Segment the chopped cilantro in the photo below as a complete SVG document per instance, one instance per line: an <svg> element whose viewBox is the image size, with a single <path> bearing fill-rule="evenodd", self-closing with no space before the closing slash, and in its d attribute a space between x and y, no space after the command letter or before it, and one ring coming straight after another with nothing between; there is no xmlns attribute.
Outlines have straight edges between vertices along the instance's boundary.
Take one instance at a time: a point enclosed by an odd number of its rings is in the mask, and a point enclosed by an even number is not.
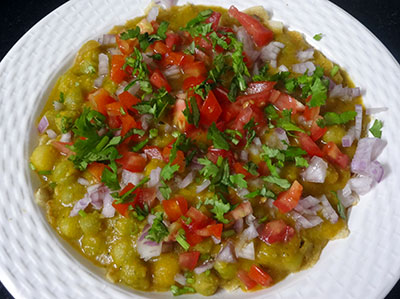
<svg viewBox="0 0 400 299"><path fill-rule="evenodd" d="M291 185L290 182L285 179L279 178L280 177L270 176L266 176L268 177L264 177L263 180L269 183L271 183L277 185L282 188L286 190L290 188Z"/></svg>
<svg viewBox="0 0 400 299"><path fill-rule="evenodd" d="M229 222L228 220L224 218L224 214L230 211L231 207L232 206L228 203L224 203L222 199L219 199L217 195L215 195L211 198L207 198L204 203L204 204L213 206L213 207L210 211L214 214L214 218L218 221L225 224Z"/></svg>
<svg viewBox="0 0 400 299"><path fill-rule="evenodd" d="M147 204L144 204L142 209L139 205L135 205L133 215L136 218L140 221L143 221L148 216L149 212L149 208ZM130 207L132 207L131 205Z"/></svg>
<svg viewBox="0 0 400 299"><path fill-rule="evenodd" d="M340 217L345 220L347 219L346 212L346 210L338 197L337 192L333 191L331 191L331 192L335 198L337 202L337 210Z"/></svg>
<svg viewBox="0 0 400 299"><path fill-rule="evenodd" d="M291 110L287 110L285 108L282 112L282 118L279 118L277 121L277 126L282 128L286 131L293 131L304 132L304 130L295 125L291 120Z"/></svg>
<svg viewBox="0 0 400 299"><path fill-rule="evenodd" d="M215 124L215 122L213 122L211 126L210 126L208 130L207 139L211 139L215 148L220 149L229 150L230 147L228 142L226 140L222 132L218 130L218 129Z"/></svg>
<svg viewBox="0 0 400 299"><path fill-rule="evenodd" d="M176 241L180 244L182 248L186 251L190 248L190 244L186 241L185 232L183 229L180 229L178 232L177 236L176 234Z"/></svg>
<svg viewBox="0 0 400 299"><path fill-rule="evenodd" d="M146 238L155 242L160 243L164 238L168 236L169 232L168 229L163 222L163 214L162 212L158 212L154 215L156 216L153 221L153 223L147 234Z"/></svg>
<svg viewBox="0 0 400 299"><path fill-rule="evenodd" d="M207 178L213 178L217 176L219 171L219 169L217 165L216 165L207 158L206 157L204 158L199 158L198 161L199 165L200 164L205 166L200 170L200 174L206 177Z"/></svg>
<svg viewBox="0 0 400 299"><path fill-rule="evenodd" d="M295 163L296 167L308 167L309 165L308 161L305 158L297 156L295 158Z"/></svg>
<svg viewBox="0 0 400 299"><path fill-rule="evenodd" d="M132 151L134 152L138 152L144 148L147 144L149 141L149 139L146 139L142 141L132 147Z"/></svg>
<svg viewBox="0 0 400 299"><path fill-rule="evenodd" d="M63 104L65 101L65 96L63 92L60 92L59 96L59 100L58 101Z"/></svg>
<svg viewBox="0 0 400 299"><path fill-rule="evenodd" d="M116 190L120 189L117 172L117 165L115 161L113 161L109 164L109 168L104 168L102 175L101 181L112 190Z"/></svg>
<svg viewBox="0 0 400 299"><path fill-rule="evenodd" d="M381 130L383 126L383 122L379 120L375 120L373 125L369 130L372 134L373 136L377 138L381 138L382 134L382 132Z"/></svg>
<svg viewBox="0 0 400 299"><path fill-rule="evenodd" d="M157 92L154 93L152 98L148 101L143 101L134 106L133 107L138 110L139 114L152 114L156 120L162 117L166 111L169 106L175 103L175 98L168 93L164 88L160 88Z"/></svg>
<svg viewBox="0 0 400 299"><path fill-rule="evenodd" d="M242 133L236 130L226 129L224 133L230 140L234 145L237 145L240 141L241 140L237 138L241 138L243 137Z"/></svg>
<svg viewBox="0 0 400 299"><path fill-rule="evenodd" d="M60 121L61 133L65 134L66 133L70 131L74 124L74 120L70 117L64 116L62 116Z"/></svg>
<svg viewBox="0 0 400 299"><path fill-rule="evenodd" d="M276 197L276 195L270 190L269 190L264 186L260 189L258 189L252 192L245 195L245 197L250 199L258 196L275 199Z"/></svg>
<svg viewBox="0 0 400 299"><path fill-rule="evenodd" d="M317 120L317 122L318 126L322 128L326 126L336 125L345 124L350 121L354 119L357 114L355 111L347 111L342 113L328 112L323 116L323 119Z"/></svg>
<svg viewBox="0 0 400 299"><path fill-rule="evenodd" d="M83 218L87 216L87 213L83 210L79 210L78 214Z"/></svg>
<svg viewBox="0 0 400 299"><path fill-rule="evenodd" d="M305 98L309 97L311 94L311 99L306 103L310 107L315 107L320 106L325 104L327 97L329 82L328 80L323 78L324 72L323 68L317 66L315 71L314 71L313 75L309 76L306 73L298 78L297 81L302 90L302 97Z"/></svg>
<svg viewBox="0 0 400 299"><path fill-rule="evenodd" d="M244 180L245 175L243 174L233 174L235 175L230 175L229 179L232 184L235 185L240 188L247 188L248 185L247 184L246 180Z"/></svg>
<svg viewBox="0 0 400 299"><path fill-rule="evenodd" d="M152 139L158 136L158 129L152 128L154 129L150 129L149 132L149 138Z"/></svg>
<svg viewBox="0 0 400 299"><path fill-rule="evenodd" d="M184 51L185 54L194 55L195 53L196 46L194 41L192 41L192 42Z"/></svg>
<svg viewBox="0 0 400 299"><path fill-rule="evenodd" d="M313 37L314 40L319 41L322 39L323 35L322 33L318 33L320 34L315 34Z"/></svg>
<svg viewBox="0 0 400 299"><path fill-rule="evenodd" d="M257 171L258 167L254 162L250 161L246 163L243 167L246 171L248 171L251 175L256 176L260 175L259 174Z"/></svg>
<svg viewBox="0 0 400 299"><path fill-rule="evenodd" d="M166 32L168 28L169 24L168 22L164 21L160 23L160 24L156 34L152 34L150 35L146 32L143 34L140 33L140 29L138 26L133 29L129 29L125 32L120 33L120 39L125 40L137 38L139 42L140 47L144 52L148 47L148 46L156 41L160 40L164 40L166 37Z"/></svg>
<svg viewBox="0 0 400 299"><path fill-rule="evenodd" d="M189 293L196 293L195 289L191 287L186 286L182 287L179 287L175 285L172 285L170 289L172 293L174 296L178 296Z"/></svg>
<svg viewBox="0 0 400 299"><path fill-rule="evenodd" d="M338 67L340 66L335 65L334 66L331 71L330 74L333 78L338 72L340 68Z"/></svg>
<svg viewBox="0 0 400 299"><path fill-rule="evenodd" d="M44 170L42 171L38 171L38 174L41 175L49 175L53 172Z"/></svg>
<svg viewBox="0 0 400 299"><path fill-rule="evenodd" d="M256 124L255 125L254 118L250 118L252 119L246 124L245 124L243 128L246 130L246 143L245 148L249 147L253 141L256 136L256 133L254 129Z"/></svg>
<svg viewBox="0 0 400 299"><path fill-rule="evenodd" d="M185 100L186 106L184 110L182 111L187 120L189 124L194 124L196 128L197 126L198 128L200 117L200 113L198 105L195 97L190 97L189 102L190 100L190 107L187 100Z"/></svg>
<svg viewBox="0 0 400 299"><path fill-rule="evenodd" d="M164 198L167 199L169 199L172 192L171 188L166 184L164 180L161 180L161 187L160 185L159 190Z"/></svg>
<svg viewBox="0 0 400 299"><path fill-rule="evenodd" d="M36 170L36 168L32 162L30 162L29 165L32 170Z"/></svg>
<svg viewBox="0 0 400 299"><path fill-rule="evenodd" d="M141 187L150 180L149 177L146 176L136 185L131 189L122 195L121 195L117 192L111 193L112 197L116 199L116 203L118 204L130 202L136 195L135 193L132 193L136 190Z"/></svg>
<svg viewBox="0 0 400 299"><path fill-rule="evenodd" d="M261 223L259 224L266 222L268 220L268 216L265 215L265 216L259 219L258 218L258 223Z"/></svg>
<svg viewBox="0 0 400 299"><path fill-rule="evenodd" d="M179 166L178 164L172 165L169 162L162 170L160 175L163 179L168 181L168 180L172 179L174 173L178 171L179 170Z"/></svg>

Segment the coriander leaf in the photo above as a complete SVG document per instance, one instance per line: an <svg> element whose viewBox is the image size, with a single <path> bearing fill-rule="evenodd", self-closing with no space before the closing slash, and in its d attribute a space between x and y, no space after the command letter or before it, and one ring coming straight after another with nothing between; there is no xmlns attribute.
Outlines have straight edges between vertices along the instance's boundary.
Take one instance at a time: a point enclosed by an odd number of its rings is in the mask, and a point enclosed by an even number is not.
<svg viewBox="0 0 400 299"><path fill-rule="evenodd" d="M167 199L169 199L172 192L171 188L166 184L164 180L161 180L161 187L160 185L159 190L164 198Z"/></svg>
<svg viewBox="0 0 400 299"><path fill-rule="evenodd" d="M224 133L230 140L234 145L236 145L240 142L240 138L244 137L243 136L240 132L236 130L226 129Z"/></svg>
<svg viewBox="0 0 400 299"><path fill-rule="evenodd" d="M186 106L184 110L182 111L187 120L189 124L194 124L196 128L197 126L198 128L200 117L200 113L198 105L195 97L190 97L189 102L190 100L190 106L187 100L185 100Z"/></svg>
<svg viewBox="0 0 400 299"><path fill-rule="evenodd" d="M308 161L305 158L297 156L295 158L295 163L296 167L308 167L309 165Z"/></svg>
<svg viewBox="0 0 400 299"><path fill-rule="evenodd" d="M224 214L230 211L231 207L230 203L225 203L215 195L211 198L207 198L204 203L204 204L213 206L214 207L210 210L214 215L216 220L220 222L225 224L230 222L228 220L224 218Z"/></svg>
<svg viewBox="0 0 400 299"><path fill-rule="evenodd" d="M192 28L208 19L208 17L210 17L213 12L211 9L209 9L199 12L197 16L188 22L187 23L186 27L180 30L186 30L184 29Z"/></svg>
<svg viewBox="0 0 400 299"><path fill-rule="evenodd" d="M116 199L116 203L118 204L130 202L136 195L135 193L132 193L136 190L141 187L150 180L149 177L146 176L136 185L131 189L124 193L125 194L119 195L121 194L117 192L111 193L112 197Z"/></svg>
<svg viewBox="0 0 400 299"><path fill-rule="evenodd" d="M243 167L246 171L248 171L251 175L256 176L260 175L259 174L257 171L258 167L254 162L250 161L246 163Z"/></svg>
<svg viewBox="0 0 400 299"><path fill-rule="evenodd" d="M169 162L162 170L160 174L161 178L165 179L163 180L168 180L172 179L174 173L178 171L179 170L179 166L178 164L172 165L171 166Z"/></svg>
<svg viewBox="0 0 400 299"><path fill-rule="evenodd" d="M347 111L342 113L328 112L326 113L321 120L317 120L317 124L322 128L326 126L336 125L345 124L350 121L355 119L355 118L357 114L355 111Z"/></svg>
<svg viewBox="0 0 400 299"><path fill-rule="evenodd" d="M382 134L382 132L381 130L383 126L383 122L379 120L375 119L373 126L368 130L372 133L373 136L377 138L381 138Z"/></svg>
<svg viewBox="0 0 400 299"><path fill-rule="evenodd" d="M134 152L138 152L144 148L147 144L149 141L149 139L145 139L134 146L132 147L132 151Z"/></svg>
<svg viewBox="0 0 400 299"><path fill-rule="evenodd" d="M282 116L284 117L278 119L276 123L278 127L280 127L287 131L292 131L305 132L305 131L294 124L291 120L291 110L286 110L285 108L282 112Z"/></svg>
<svg viewBox="0 0 400 299"><path fill-rule="evenodd" d="M157 36L162 40L166 39L166 34L169 24L167 21L162 21L159 26L158 30L157 31Z"/></svg>
<svg viewBox="0 0 400 299"><path fill-rule="evenodd" d="M286 158L290 159L291 158L299 157L303 156L307 154L308 153L299 147L289 146L284 152Z"/></svg>
<svg viewBox="0 0 400 299"><path fill-rule="evenodd" d="M291 185L290 182L285 179L279 178L280 177L270 176L266 176L268 177L264 177L263 180L269 183L271 183L277 185L282 188L286 190L290 188Z"/></svg>
<svg viewBox="0 0 400 299"><path fill-rule="evenodd" d="M320 34L315 34L313 37L314 40L319 41L322 39L323 35L322 33L318 33Z"/></svg>
<svg viewBox="0 0 400 299"><path fill-rule="evenodd" d="M192 41L192 42L184 51L185 54L194 55L195 53L196 46L194 41Z"/></svg>
<svg viewBox="0 0 400 299"><path fill-rule="evenodd" d="M158 212L154 215L156 216L153 221L153 223L151 227L148 232L147 236L145 238L153 241L159 243L166 237L170 234L169 233L168 228L164 225L163 220L163 214L162 212Z"/></svg>
<svg viewBox="0 0 400 299"><path fill-rule="evenodd" d="M200 174L206 177L207 178L212 178L216 177L219 171L219 167L212 162L207 158L206 157L204 158L199 158L198 161L199 165L200 164L205 166L200 170Z"/></svg>
<svg viewBox="0 0 400 299"><path fill-rule="evenodd" d="M123 32L120 34L120 38L123 40L126 40L136 38L140 35L140 28L138 26L134 29L129 29L125 32Z"/></svg>
<svg viewBox="0 0 400 299"><path fill-rule="evenodd" d="M108 166L110 167L108 168L104 168L102 175L101 180L104 184L112 190L116 190L120 189L117 172L117 165L115 161L112 161Z"/></svg>
<svg viewBox="0 0 400 299"><path fill-rule="evenodd" d="M316 78L314 82L311 87L311 96L312 94L311 100L306 104L310 107L315 107L320 106L325 104L327 97L327 90L328 92L327 86L320 78Z"/></svg>
<svg viewBox="0 0 400 299"><path fill-rule="evenodd" d="M176 241L180 244L182 248L186 251L190 248L190 244L186 241L185 231L182 229L181 228L178 232L178 234L176 236Z"/></svg>
<svg viewBox="0 0 400 299"><path fill-rule="evenodd" d="M270 190L265 187L267 186L264 186L260 189L258 189L244 196L247 198L254 198L257 196L259 196L274 199L276 198L276 195Z"/></svg>
<svg viewBox="0 0 400 299"><path fill-rule="evenodd" d="M170 288L171 291L174 296L178 296L189 293L196 293L195 289L192 287L185 286L183 287L179 287L175 285L172 285Z"/></svg>
<svg viewBox="0 0 400 299"><path fill-rule="evenodd" d="M152 114L156 120L157 119L161 118L164 114L169 106L175 104L175 98L168 93L164 88L160 88L157 92L153 93L152 98L148 101L143 101L133 106L133 108L137 109L140 114Z"/></svg>
<svg viewBox="0 0 400 299"><path fill-rule="evenodd" d="M239 187L240 188L247 188L247 184L246 180L244 180L245 175L243 174L233 174L235 175L230 175L229 179L231 183Z"/></svg>
<svg viewBox="0 0 400 299"><path fill-rule="evenodd" d="M254 129L256 124L255 125L254 118L250 118L252 119L246 124L245 124L243 128L246 130L246 143L245 148L248 148L251 144L256 136L256 133Z"/></svg>
<svg viewBox="0 0 400 299"><path fill-rule="evenodd" d="M336 74L337 74L339 70L339 66L335 65L334 66L331 71L330 74L333 78Z"/></svg>
<svg viewBox="0 0 400 299"><path fill-rule="evenodd" d="M210 126L208 130L207 139L209 139L213 141L213 144L215 148L220 149L229 150L230 148L229 144L226 140L221 131L220 132L216 126L215 122L213 122L211 126Z"/></svg>

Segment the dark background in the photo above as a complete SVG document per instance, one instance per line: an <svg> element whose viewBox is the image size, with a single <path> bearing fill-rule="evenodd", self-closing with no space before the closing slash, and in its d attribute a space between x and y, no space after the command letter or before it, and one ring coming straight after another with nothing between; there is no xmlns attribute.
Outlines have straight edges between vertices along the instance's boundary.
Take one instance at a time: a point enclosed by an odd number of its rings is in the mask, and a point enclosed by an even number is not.
<svg viewBox="0 0 400 299"><path fill-rule="evenodd" d="M355 17L379 38L391 52L398 61L400 61L400 0L330 0L339 6ZM0 59L2 59L18 39L36 23L54 9L66 2L62 0L3 0L1 5L0 20ZM394 299L400 298L400 283L399 281L385 299ZM0 299L12 299L13 297L8 293L4 287L0 283Z"/></svg>

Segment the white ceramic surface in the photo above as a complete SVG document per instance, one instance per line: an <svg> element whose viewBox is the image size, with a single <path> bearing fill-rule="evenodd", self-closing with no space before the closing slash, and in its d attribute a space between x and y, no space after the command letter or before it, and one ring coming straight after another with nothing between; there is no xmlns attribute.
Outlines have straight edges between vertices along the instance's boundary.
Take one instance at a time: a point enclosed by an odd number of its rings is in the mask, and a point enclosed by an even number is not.
<svg viewBox="0 0 400 299"><path fill-rule="evenodd" d="M34 203L33 190L39 183L28 167L29 156L35 144L36 130L32 123L43 107L49 91L55 80L71 63L74 55L84 42L108 31L113 25L122 24L128 19L143 14L143 5L137 0L72 0L50 14L31 29L11 50L0 64L0 172L0 280L16 298L125 298L146 297L161 298L172 297L168 294L154 294L135 292L107 282L103 277L103 272L83 259L51 229L39 207ZM383 137L390 142L380 159L385 165L387 174L383 182L372 190L352 211L349 224L351 233L347 239L331 242L325 249L320 260L312 269L293 275L269 289L259 292L244 295L240 292L232 294L221 293L215 296L221 298L350 298L381 298L385 296L400 276L400 231L400 201L397 190L400 177L400 139L396 137L397 125L396 116L400 111L398 99L400 76L400 67L383 45L361 24L345 12L326 0L303 0L225 1L195 0L191 3L227 6L234 4L240 9L263 4L273 15L274 19L283 21L291 29L303 32L311 44L347 70L356 84L363 89L365 104L370 107L388 106L391 111L378 115L385 123ZM323 32L324 38L319 42L312 39L312 35Z"/></svg>

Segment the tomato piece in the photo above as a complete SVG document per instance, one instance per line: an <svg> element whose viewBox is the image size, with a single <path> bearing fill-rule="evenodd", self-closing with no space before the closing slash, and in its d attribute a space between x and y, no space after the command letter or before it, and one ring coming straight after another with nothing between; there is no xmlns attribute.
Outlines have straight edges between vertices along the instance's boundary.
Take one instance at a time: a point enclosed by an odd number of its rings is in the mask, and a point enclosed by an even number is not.
<svg viewBox="0 0 400 299"><path fill-rule="evenodd" d="M239 174L243 174L246 178L250 178L255 177L247 171L244 167L244 164L240 162L237 162L233 164L233 168L235 172L235 173Z"/></svg>
<svg viewBox="0 0 400 299"><path fill-rule="evenodd" d="M151 47L152 47L154 53L164 55L170 52L170 50L166 45L164 42L160 41L156 41Z"/></svg>
<svg viewBox="0 0 400 299"><path fill-rule="evenodd" d="M228 159L228 163L233 166L234 160L233 152L222 149L217 149L213 147L210 147L208 150L207 155L206 155L209 160L215 164L217 163L218 159L220 156L225 159Z"/></svg>
<svg viewBox="0 0 400 299"><path fill-rule="evenodd" d="M277 198L273 203L279 210L282 213L286 213L290 211L297 206L298 202L300 199L303 190L303 186L296 180L295 180L289 189L280 193Z"/></svg>
<svg viewBox="0 0 400 299"><path fill-rule="evenodd" d="M236 220L243 218L253 213L253 210L250 202L246 201L240 203L235 209L230 212L229 211L229 216Z"/></svg>
<svg viewBox="0 0 400 299"><path fill-rule="evenodd" d="M320 106L314 107L311 108L306 105L305 104L305 108L303 114L304 118L308 121L312 121L316 120L319 115L320 111Z"/></svg>
<svg viewBox="0 0 400 299"><path fill-rule="evenodd" d="M126 112L123 107L121 103L119 102L112 102L114 103L107 104L106 107L107 115L110 116L120 116L124 114L126 114Z"/></svg>
<svg viewBox="0 0 400 299"><path fill-rule="evenodd" d="M237 271L237 275L241 282L246 286L247 290L253 289L253 288L257 286L257 282L256 282L252 279L251 279L247 273L247 272L242 269L241 269Z"/></svg>
<svg viewBox="0 0 400 299"><path fill-rule="evenodd" d="M177 220L187 212L188 208L188 204L186 200L183 196L177 196L171 199L162 201L162 205L170 221L173 222Z"/></svg>
<svg viewBox="0 0 400 299"><path fill-rule="evenodd" d="M124 79L126 75L125 71L122 68L125 63L125 57L122 55L113 55L111 59L111 72L110 77L111 75L111 80L118 84L122 82Z"/></svg>
<svg viewBox="0 0 400 299"><path fill-rule="evenodd" d="M205 21L205 23L212 23L212 27L213 31L217 31L221 16L221 13L213 11L213 12Z"/></svg>
<svg viewBox="0 0 400 299"><path fill-rule="evenodd" d="M107 112L106 105L115 102L115 101L109 94L105 89L101 88L99 89L93 93L89 94L88 98L94 109L99 112L106 116Z"/></svg>
<svg viewBox="0 0 400 299"><path fill-rule="evenodd" d="M160 148L156 146L145 146L143 149L143 151L146 155L149 160L154 159L160 160L162 161L163 159L162 152Z"/></svg>
<svg viewBox="0 0 400 299"><path fill-rule="evenodd" d="M200 123L206 126L210 126L213 122L217 122L222 112L222 109L215 96L213 92L209 90L209 93L206 98L206 99L203 104L200 111Z"/></svg>
<svg viewBox="0 0 400 299"><path fill-rule="evenodd" d="M126 55L130 55L133 51L135 47L136 46L138 45L138 41L135 39L123 40L121 39L119 34L117 35L116 36L116 42L121 52Z"/></svg>
<svg viewBox="0 0 400 299"><path fill-rule="evenodd" d="M157 192L156 188L140 188L132 192L136 194L135 201L138 204L143 208L146 204L150 209L155 207L156 206L158 201L156 197L157 193Z"/></svg>
<svg viewBox="0 0 400 299"><path fill-rule="evenodd" d="M204 239L203 237L198 235L190 230L186 227L184 226L186 240L189 244L191 246L195 246L203 241Z"/></svg>
<svg viewBox="0 0 400 299"><path fill-rule="evenodd" d="M208 224L210 219L204 214L200 211L193 207L190 207L185 216L191 218L191 223L188 225L185 223L186 226L192 229L200 229L204 227Z"/></svg>
<svg viewBox="0 0 400 299"><path fill-rule="evenodd" d="M251 16L239 11L235 6L231 6L228 11L230 16L234 18L245 28L247 32L252 38L257 47L262 47L266 45L271 42L274 36L273 32L260 23L258 20Z"/></svg>
<svg viewBox="0 0 400 299"><path fill-rule="evenodd" d="M179 52L169 52L171 53L167 53L162 61L162 65L165 67L173 65L180 66L183 62L185 58L186 54Z"/></svg>
<svg viewBox="0 0 400 299"><path fill-rule="evenodd" d="M135 120L131 115L127 114L121 116L120 119L122 123L121 136L125 136L131 129L136 128L137 128L137 124Z"/></svg>
<svg viewBox="0 0 400 299"><path fill-rule="evenodd" d="M176 154L176 156L174 160L171 164L172 165L178 165L179 167L179 168L178 172L180 173L184 172L185 168L185 157L183 151L179 150L178 150ZM169 147L165 147L163 150L162 154L164 159L167 163L169 162L169 158L171 150L171 148Z"/></svg>
<svg viewBox="0 0 400 299"><path fill-rule="evenodd" d="M268 167L266 162L265 161L261 161L257 164L258 168L258 171L261 177L262 176L266 176L270 175L270 171Z"/></svg>
<svg viewBox="0 0 400 299"><path fill-rule="evenodd" d="M221 223L217 223L219 224L211 224L201 229L196 230L196 234L201 235L199 236L206 237L213 236L218 239L221 239L222 232L223 228L223 224Z"/></svg>
<svg viewBox="0 0 400 299"><path fill-rule="evenodd" d="M300 147L307 152L310 156L314 156L323 157L324 154L323 153L316 143L312 140L312 138L305 133L301 132L296 132L296 135L299 139Z"/></svg>
<svg viewBox="0 0 400 299"><path fill-rule="evenodd" d="M122 165L122 168L128 170L132 172L142 172L144 169L146 165L146 159L140 155L136 153L132 152L126 152L122 154L122 158L117 159L116 162L117 162Z"/></svg>
<svg viewBox="0 0 400 299"><path fill-rule="evenodd" d="M245 108L240 110L239 114L237 115L235 120L233 124L233 129L238 130L243 132L244 131L244 127L251 119L255 119L253 121L259 125L265 122L263 114L263 111L259 108L255 106L248 106Z"/></svg>
<svg viewBox="0 0 400 299"><path fill-rule="evenodd" d="M207 74L207 70L205 66L204 62L200 61L195 61L193 62L189 62L182 65L183 71L187 78L188 77L195 77L204 76Z"/></svg>
<svg viewBox="0 0 400 299"><path fill-rule="evenodd" d="M95 178L97 182L101 182L102 177L102 173L103 173L105 166L106 168L105 164L100 163L96 162L92 162L92 163L88 165L87 169L91 175Z"/></svg>
<svg viewBox="0 0 400 299"><path fill-rule="evenodd" d="M68 144L69 146L73 145L73 142L63 142L54 140L54 141L51 142L51 145L61 153L68 157L72 155L73 155L77 154L67 147Z"/></svg>
<svg viewBox="0 0 400 299"><path fill-rule="evenodd" d="M310 131L312 140L315 141L319 140L327 131L327 127L322 128L317 124L317 120L322 119L322 117L318 115L314 121L313 122Z"/></svg>
<svg viewBox="0 0 400 299"><path fill-rule="evenodd" d="M119 117L117 116L109 116L108 119L108 124L111 129L119 129L121 127L122 123Z"/></svg>
<svg viewBox="0 0 400 299"><path fill-rule="evenodd" d="M166 36L167 36L165 42L166 45L169 49L174 50L175 50L175 48L181 44L182 40L180 36L176 33L167 33Z"/></svg>
<svg viewBox="0 0 400 299"><path fill-rule="evenodd" d="M278 242L286 242L290 240L294 235L295 234L295 230L291 226L287 225L285 221L281 219L277 220L274 220L267 223L260 229L259 234L259 238L264 242L268 244L272 244Z"/></svg>
<svg viewBox="0 0 400 299"><path fill-rule="evenodd" d="M280 111L287 110L292 110L292 115L293 115L300 111L304 111L305 107L302 103L298 101L294 98L284 93L281 93L279 97L274 103L274 104Z"/></svg>
<svg viewBox="0 0 400 299"><path fill-rule="evenodd" d="M179 264L182 269L193 271L196 266L200 256L200 252L196 251L191 251L193 252L186 252L180 253L179 258Z"/></svg>
<svg viewBox="0 0 400 299"><path fill-rule="evenodd" d="M256 282L261 285L265 287L269 286L272 284L272 280L271 276L262 269L259 267L255 265L252 265L248 274L249 277Z"/></svg>
<svg viewBox="0 0 400 299"><path fill-rule="evenodd" d="M162 88L163 87L169 92L172 90L171 87L166 79L159 69L156 69L151 76L150 79L151 84L158 89Z"/></svg>
<svg viewBox="0 0 400 299"><path fill-rule="evenodd" d="M131 107L139 103L140 101L138 98L127 91L124 91L118 96L119 100L124 108L131 111L136 112L136 109L135 109Z"/></svg>
<svg viewBox="0 0 400 299"><path fill-rule="evenodd" d="M183 87L182 87L185 91L191 88L200 84L206 80L207 79L203 76L200 76L196 77L189 77L185 79L183 83Z"/></svg>
<svg viewBox="0 0 400 299"><path fill-rule="evenodd" d="M133 209L129 207L134 207L135 204L132 202L128 203L119 203L121 204L112 203L112 206L116 209L118 213L125 217L128 217L128 214L131 209Z"/></svg>
<svg viewBox="0 0 400 299"><path fill-rule="evenodd" d="M350 163L350 159L346 154L342 153L340 149L338 147L334 142L329 142L323 146L323 151L329 161L344 169L348 167Z"/></svg>

